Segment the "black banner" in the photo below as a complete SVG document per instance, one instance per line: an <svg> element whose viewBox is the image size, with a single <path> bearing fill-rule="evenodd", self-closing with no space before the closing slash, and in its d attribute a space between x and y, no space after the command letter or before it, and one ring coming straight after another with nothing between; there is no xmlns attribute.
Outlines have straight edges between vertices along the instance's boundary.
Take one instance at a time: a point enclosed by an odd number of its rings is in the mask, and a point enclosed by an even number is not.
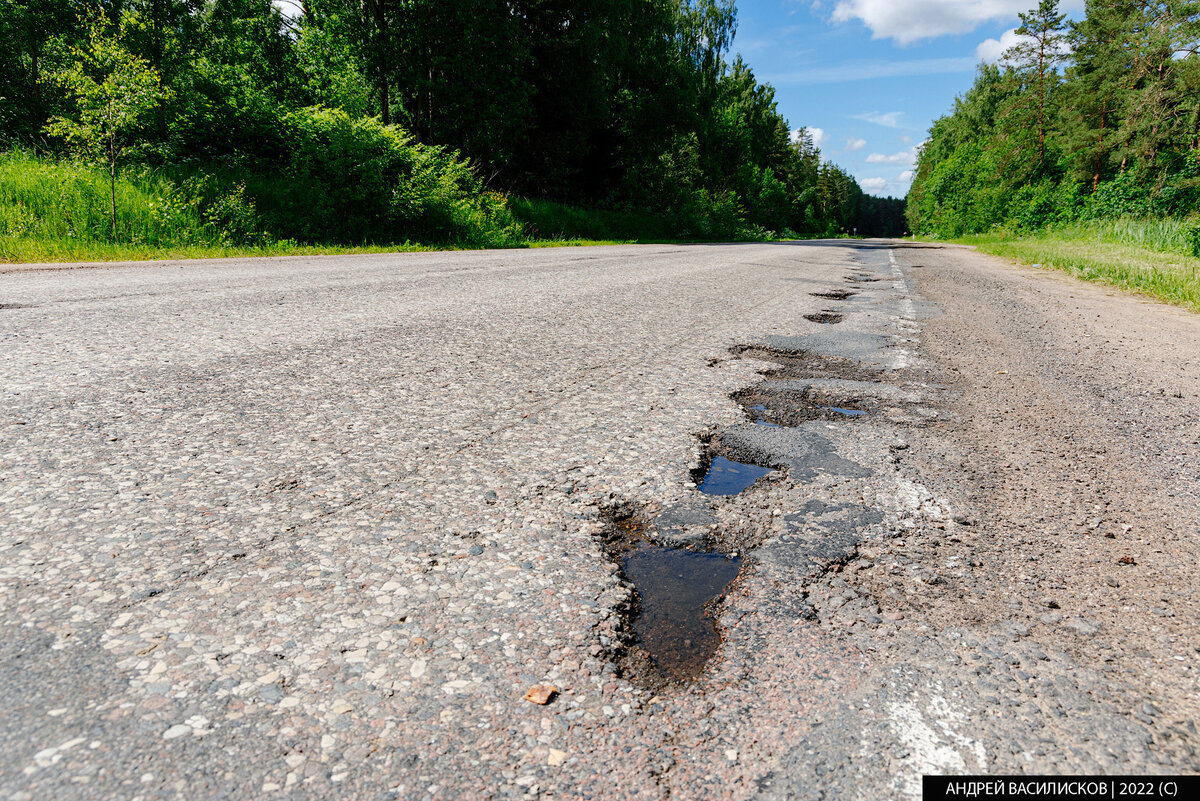
<svg viewBox="0 0 1200 801"><path fill-rule="evenodd" d="M1137 799L1161 799L1200 798L1200 776L923 776L923 801L962 801L966 799L989 799L997 801L1073 801L1111 799L1130 801Z"/></svg>

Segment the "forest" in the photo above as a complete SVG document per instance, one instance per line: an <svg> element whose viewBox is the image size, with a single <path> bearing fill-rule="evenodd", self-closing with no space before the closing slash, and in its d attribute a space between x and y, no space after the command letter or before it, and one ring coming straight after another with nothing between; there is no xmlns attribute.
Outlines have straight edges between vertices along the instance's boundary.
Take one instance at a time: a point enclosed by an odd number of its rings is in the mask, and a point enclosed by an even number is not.
<svg viewBox="0 0 1200 801"><path fill-rule="evenodd" d="M12 239L214 245L445 243L468 246L508 246L534 239L707 240L899 234L905 226L903 200L867 197L852 177L825 159L803 128L792 130L775 105L774 93L732 49L738 15L733 0L294 0L282 6L264 0L7 0L0 5L0 232Z"/></svg>
<svg viewBox="0 0 1200 801"><path fill-rule="evenodd" d="M1017 42L997 65L981 65L973 87L956 101L951 112L935 122L921 151L905 214L913 232L947 238L996 231L1023 233L1074 226L1091 237L1200 257L1200 3L1190 0L1088 0L1083 17L1069 21L1056 0L1043 0L1021 18Z"/></svg>

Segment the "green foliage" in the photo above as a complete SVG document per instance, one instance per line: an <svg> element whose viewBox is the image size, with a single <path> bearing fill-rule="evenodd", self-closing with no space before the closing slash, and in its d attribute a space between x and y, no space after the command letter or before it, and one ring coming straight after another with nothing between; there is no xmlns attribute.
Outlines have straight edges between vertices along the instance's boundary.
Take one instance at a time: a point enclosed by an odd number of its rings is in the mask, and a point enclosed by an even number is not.
<svg viewBox="0 0 1200 801"><path fill-rule="evenodd" d="M1173 221L1124 219L1116 221L1099 221L1021 236L1004 233L974 236L965 240L986 252L1023 261L1028 264L1062 270L1084 280L1100 282L1200 311L1200 259L1167 244L1182 230L1182 225Z"/></svg>
<svg viewBox="0 0 1200 801"><path fill-rule="evenodd" d="M809 138L791 136L773 93L740 59L728 60L738 16L732 0L311 0L284 12L270 0L100 0L105 15L76 20L77 0L4 0L0 10L0 147L45 148L38 134L53 117L51 153L61 158L72 141L81 160L96 163L88 121L120 122L110 138L110 241L139 226L115 222L117 201L125 203L118 163L171 182L172 195L197 217L191 242L253 248L288 240L348 244L414 241L504 245L523 241L523 229L504 200L511 192L544 204L588 209L549 215L566 229L630 230L636 238L747 239L789 230L804 235L900 233L899 201L867 198L848 174L826 163ZM130 113L100 113L102 94Z"/></svg>
<svg viewBox="0 0 1200 801"><path fill-rule="evenodd" d="M106 170L78 164L58 163L15 151L0 155L0 236L84 242L112 242L109 217L110 177ZM147 173L131 179L117 178L116 187L118 204L122 210L119 239L125 243L164 246L209 240L200 211L172 182L160 176Z"/></svg>
<svg viewBox="0 0 1200 801"><path fill-rule="evenodd" d="M495 246L510 244L520 237L519 227L499 194L486 192L469 164L445 148L419 145L399 129L370 118L352 119L345 111L315 107L290 113L285 120L292 148L286 167L276 177L260 175L254 183L271 230L300 241L345 243L419 241Z"/></svg>
<svg viewBox="0 0 1200 801"><path fill-rule="evenodd" d="M671 216L642 211L579 207L542 199L514 197L509 198L509 205L516 218L524 225L526 234L530 239L557 241L589 240L654 241L670 241L682 238L678 220Z"/></svg>
<svg viewBox="0 0 1200 801"><path fill-rule="evenodd" d="M1157 217L1193 218L1200 210L1200 67L1195 44L1200 38L1200 3L1190 0L1141 3L1088 2L1085 18L1070 25L1071 53L1067 56L1062 42L1064 23L1054 0L1042 0L1036 11L1021 16L1026 40L1008 53L1005 67L982 66L972 89L956 101L952 113L936 121L920 154L914 183L907 200L906 216L916 232L949 238L993 230L1032 231L1074 222ZM1065 60L1068 65L1061 75L1056 66Z"/></svg>
<svg viewBox="0 0 1200 801"><path fill-rule="evenodd" d="M46 132L64 140L77 155L88 162L106 164L110 177L110 231L114 238L118 235L116 189L117 172L121 159L148 113L169 94L160 87L157 74L146 62L123 47L114 32L109 31L106 17L98 6L86 11L87 42L70 50L70 63L49 76L49 81L59 86L76 108L73 114L53 117L46 127Z"/></svg>

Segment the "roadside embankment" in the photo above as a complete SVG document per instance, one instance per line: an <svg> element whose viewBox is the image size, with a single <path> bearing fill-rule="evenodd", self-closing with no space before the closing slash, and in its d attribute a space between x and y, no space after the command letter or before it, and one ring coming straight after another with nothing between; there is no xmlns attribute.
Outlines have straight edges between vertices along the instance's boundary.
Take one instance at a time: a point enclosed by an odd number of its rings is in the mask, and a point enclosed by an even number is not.
<svg viewBox="0 0 1200 801"><path fill-rule="evenodd" d="M1164 220L1154 221L1118 220L1021 235L1006 233L975 235L956 240L990 254L1016 260L1029 265L1060 270L1082 279L1145 295L1195 311L1200 311L1200 258L1195 253L1194 225L1182 221Z"/></svg>

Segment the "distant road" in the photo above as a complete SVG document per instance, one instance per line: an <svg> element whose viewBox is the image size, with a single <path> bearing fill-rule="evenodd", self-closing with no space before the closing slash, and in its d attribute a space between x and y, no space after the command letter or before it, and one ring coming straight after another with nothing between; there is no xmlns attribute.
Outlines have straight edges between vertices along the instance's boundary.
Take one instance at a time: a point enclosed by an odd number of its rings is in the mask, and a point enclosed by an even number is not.
<svg viewBox="0 0 1200 801"><path fill-rule="evenodd" d="M576 798L832 798L912 796L927 772L1172 772L1200 770L1196 749L1200 515L1200 323L1195 316L952 248L877 241L622 247L180 262L0 274L0 700L0 790L5 798ZM598 541L611 509L634 513L666 542L702 541L745 556L743 573L720 606L721 647L701 678L682 686L630 680L629 589ZM700 496L691 483L704 448L779 469L739 496ZM764 425L729 396L747 388L784 426ZM522 699L536 683L558 688L545 707Z"/></svg>

